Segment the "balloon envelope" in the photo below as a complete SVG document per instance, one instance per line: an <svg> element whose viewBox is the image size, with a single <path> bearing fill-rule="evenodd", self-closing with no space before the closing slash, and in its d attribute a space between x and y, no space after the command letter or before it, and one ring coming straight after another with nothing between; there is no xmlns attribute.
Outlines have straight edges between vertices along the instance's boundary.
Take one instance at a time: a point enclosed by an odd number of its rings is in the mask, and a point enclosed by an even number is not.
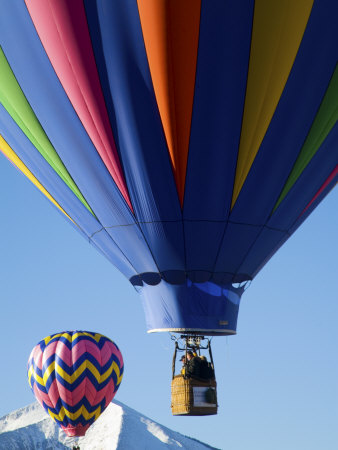
<svg viewBox="0 0 338 450"><path fill-rule="evenodd" d="M336 23L338 4L336 0L289 2L254 1L132 0L118 2L86 0L17 1L3 0L0 23L0 149L53 203L78 230L126 276L140 293L149 331L192 331L208 334L231 334L236 332L238 308L243 289L236 284L251 280L334 186L338 177L338 28Z"/></svg>
<svg viewBox="0 0 338 450"><path fill-rule="evenodd" d="M32 351L28 363L28 380L31 388L36 398L46 411L68 436L83 436L89 427L100 415L112 400L122 380L124 365L121 353L117 345L108 338L100 334L86 331L67 331L48 336L37 344Z"/></svg>

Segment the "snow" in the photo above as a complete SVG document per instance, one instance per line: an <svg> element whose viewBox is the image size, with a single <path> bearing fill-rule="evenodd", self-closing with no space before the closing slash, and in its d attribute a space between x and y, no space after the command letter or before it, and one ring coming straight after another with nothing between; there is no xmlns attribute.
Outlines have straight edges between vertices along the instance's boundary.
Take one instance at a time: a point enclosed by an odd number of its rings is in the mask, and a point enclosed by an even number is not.
<svg viewBox="0 0 338 450"><path fill-rule="evenodd" d="M18 428L22 428L41 421L45 419L45 413L42 407L37 408L35 402L27 407L19 409L15 411L0 419L0 433L6 432L14 430Z"/></svg>
<svg viewBox="0 0 338 450"><path fill-rule="evenodd" d="M78 440L81 450L149 450L172 449L201 450L212 449L215 448L169 429L119 402L114 401L107 408L97 421L90 427L85 436ZM64 433L52 420L38 403L34 403L0 418L0 449L13 450L31 450L36 449L47 450L57 449L55 450L71 449L74 442L74 438L68 438Z"/></svg>

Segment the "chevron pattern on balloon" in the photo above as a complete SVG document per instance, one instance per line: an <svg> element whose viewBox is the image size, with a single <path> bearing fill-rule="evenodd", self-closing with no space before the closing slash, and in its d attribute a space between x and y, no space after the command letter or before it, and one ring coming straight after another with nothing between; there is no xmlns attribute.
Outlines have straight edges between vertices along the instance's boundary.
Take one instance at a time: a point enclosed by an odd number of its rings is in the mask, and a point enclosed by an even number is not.
<svg viewBox="0 0 338 450"><path fill-rule="evenodd" d="M112 400L122 380L124 366L122 356L116 344L108 338L100 334L82 331L56 333L43 339L32 351L28 363L28 380L33 393L49 415L65 430L80 428L85 431L99 416Z"/></svg>

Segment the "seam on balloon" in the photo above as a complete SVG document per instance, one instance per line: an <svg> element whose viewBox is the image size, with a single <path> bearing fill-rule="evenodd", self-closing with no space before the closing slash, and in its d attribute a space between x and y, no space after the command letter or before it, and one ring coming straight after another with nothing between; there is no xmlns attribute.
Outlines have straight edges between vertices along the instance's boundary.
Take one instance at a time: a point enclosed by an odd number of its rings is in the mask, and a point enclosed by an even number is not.
<svg viewBox="0 0 338 450"><path fill-rule="evenodd" d="M234 188L237 170L238 164L239 155L239 151L243 126L244 113L247 95L248 89L248 82L249 70L251 58L251 53L253 33L253 26L255 14L256 3L255 1L252 12L251 29L250 47L248 60L247 63L246 75L245 94L243 100L242 108L241 123L237 146L237 154L236 163L234 169L231 196L229 196L229 215L233 209L232 205L232 201L234 194ZM235 202L233 206L235 206ZM222 239L223 242L223 236ZM216 260L215 263L216 265Z"/></svg>
<svg viewBox="0 0 338 450"><path fill-rule="evenodd" d="M275 212L287 197L289 193L293 188L304 171L311 161L315 156L319 150L321 146L334 127L335 123L328 132L325 137L315 151L310 159L302 170L297 178L285 194L283 198L281 197L294 169L295 169L298 160L302 152L304 146L311 132L313 125L315 122L325 98L330 85L333 78L337 69L337 65L336 65L329 80L321 101L317 108L307 134L305 137L302 145L286 180L283 186L280 191L275 204L270 214L271 218ZM318 136L316 140L317 142ZM328 123L329 121L325 122Z"/></svg>
<svg viewBox="0 0 338 450"><path fill-rule="evenodd" d="M323 192L327 189L330 184L334 182L335 179L338 175L338 165L336 165L336 166L331 173L318 190L314 196L309 202L293 224L294 225L311 206L312 204L316 202L317 198L320 197ZM333 189L338 182L338 179L337 182L329 189L328 194Z"/></svg>
<svg viewBox="0 0 338 450"><path fill-rule="evenodd" d="M265 229L269 229L269 227L265 225L263 225L261 229L249 248L243 257L236 270L235 269L235 274L237 274L242 265L250 253L252 249L255 245L258 240ZM286 238L284 237L286 236L290 237L290 235L288 231L280 230L276 230L285 233L285 235L281 240ZM268 260L269 259L271 258L271 254L267 256ZM274 250L276 247L277 246L274 246ZM265 257L263 264L266 259Z"/></svg>
<svg viewBox="0 0 338 450"><path fill-rule="evenodd" d="M86 200L76 183L73 179L58 153L51 142L46 132L41 123L36 115L21 86L17 79L7 58L1 46L1 48L3 55L7 62L9 68L20 90L22 95L27 103L38 124L45 135L47 139L55 153L57 157L61 163L66 173L78 192L74 192L72 188L68 184L66 181L66 177L58 169L53 167L53 155L49 156L45 150L43 146L35 136L29 132L28 135L25 130L29 130L25 121L18 112L11 100L9 103L24 127L23 128L19 125L15 119L9 112L6 107L2 104L7 113L25 135L40 154L46 161L54 171L64 182L84 205L93 215L93 212L90 208L89 204ZM38 143L38 146L42 148L43 152L42 154L34 142ZM29 136L33 137L33 142L32 140ZM83 201L81 198L82 195Z"/></svg>
<svg viewBox="0 0 338 450"><path fill-rule="evenodd" d="M56 21L52 8L50 8L53 19L58 35L66 56L66 58L70 67L75 80L80 92L86 108L89 114L91 120L106 156L110 162L112 162L108 152L97 129L96 124L90 111L87 104L86 99L82 91L69 57ZM64 88L64 86L59 77L50 59L45 47L43 43L40 38L40 41L51 64L58 79L71 105L73 110L84 128L88 137L92 143L95 150L98 154L104 165L110 174L109 170L104 162L84 124L83 123L68 94ZM113 180L123 200L128 207L128 209L131 209L119 188L114 178L115 177L121 184L126 190L127 197L129 200L129 196L126 184L124 180L120 180L120 175L115 169L112 163ZM101 83L100 82L100 78L98 77L100 86L102 91Z"/></svg>
<svg viewBox="0 0 338 450"><path fill-rule="evenodd" d="M187 270L187 251L186 240L185 225L185 221L183 218L184 205L185 201L186 187L187 173L189 172L188 167L189 169L189 159L192 130L193 117L195 108L194 108L196 92L197 74L198 63L200 42L201 15L202 15L202 1L200 4L200 15L198 37L197 50L195 72L194 85L191 114L190 121L190 125L188 143L188 149L186 159L186 167L184 179L183 192L181 208L181 217L183 236L184 261L185 270Z"/></svg>
<svg viewBox="0 0 338 450"><path fill-rule="evenodd" d="M230 220L217 220L195 219L197 220L189 219L180 219L176 220L167 220L139 221L135 221L135 223L120 224L116 225L108 226L102 226L102 229L111 229L121 227L125 227L143 224L162 223L179 223L183 222L196 223L196 222L201 223L217 223L230 224L248 226L254 227L258 228L263 226L271 230L283 232L287 230L269 226L270 225L264 224L255 224L243 222L238 222ZM90 236L94 236L96 233L102 231L99 230L95 232Z"/></svg>
<svg viewBox="0 0 338 450"><path fill-rule="evenodd" d="M54 23L67 60L77 85L82 97L82 99L87 110L92 123L93 124L99 140L105 152L105 157L106 155L110 161L110 156L98 130L93 116L92 115L89 107L86 100L86 96L84 95L74 69L71 60L67 51L67 47L64 43L62 36L62 34L59 29L57 21L54 14L53 8L50 8ZM112 164L112 169L116 179L119 179L119 175ZM73 107L74 111L76 110L71 100L68 95L65 89L65 92L69 100ZM88 136L92 142L94 147L97 151L96 147L90 135L86 130ZM62 86L64 87L56 71L55 72ZM85 129L86 129L80 117L78 116ZM46 53L49 59L49 57L47 52L45 48ZM100 85L102 93L102 88L100 83ZM100 82L99 76L98 78Z"/></svg>

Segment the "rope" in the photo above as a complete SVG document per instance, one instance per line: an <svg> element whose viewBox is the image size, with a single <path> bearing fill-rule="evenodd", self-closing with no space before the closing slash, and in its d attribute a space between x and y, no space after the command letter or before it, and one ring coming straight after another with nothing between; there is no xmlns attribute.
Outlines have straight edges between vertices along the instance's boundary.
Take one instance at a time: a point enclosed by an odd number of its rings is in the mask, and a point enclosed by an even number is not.
<svg viewBox="0 0 338 450"><path fill-rule="evenodd" d="M172 366L172 379L174 379L175 373L175 367L177 351L178 345L177 340L175 343L175 348L173 357Z"/></svg>

